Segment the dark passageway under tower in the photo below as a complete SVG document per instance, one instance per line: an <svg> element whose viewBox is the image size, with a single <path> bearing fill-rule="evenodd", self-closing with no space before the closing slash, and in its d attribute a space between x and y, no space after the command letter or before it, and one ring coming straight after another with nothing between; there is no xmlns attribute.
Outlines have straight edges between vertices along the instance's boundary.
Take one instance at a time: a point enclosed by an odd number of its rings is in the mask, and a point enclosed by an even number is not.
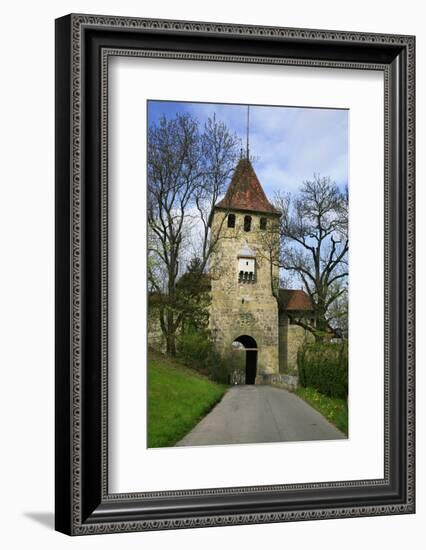
<svg viewBox="0 0 426 550"><path fill-rule="evenodd" d="M245 384L255 384L255 382L257 371L257 344L254 338L250 336L246 335L242 335L235 339L235 341L241 343L246 350L245 375Z"/></svg>

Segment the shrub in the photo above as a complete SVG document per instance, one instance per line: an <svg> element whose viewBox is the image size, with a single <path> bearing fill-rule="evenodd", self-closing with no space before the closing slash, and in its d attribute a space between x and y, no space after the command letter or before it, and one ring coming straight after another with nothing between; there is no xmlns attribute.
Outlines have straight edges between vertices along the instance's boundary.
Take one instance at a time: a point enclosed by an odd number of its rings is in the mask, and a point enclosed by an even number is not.
<svg viewBox="0 0 426 550"><path fill-rule="evenodd" d="M177 340L177 353L180 359L188 366L199 371L206 371L206 358L212 349L211 343L207 336L204 332L189 331L180 335Z"/></svg>
<svg viewBox="0 0 426 550"><path fill-rule="evenodd" d="M227 363L214 349L209 354L206 360L210 376L215 382L223 384L230 384L230 371Z"/></svg>
<svg viewBox="0 0 426 550"><path fill-rule="evenodd" d="M348 349L347 342L341 343L332 343L326 342L320 343L317 342L306 344L299 350L297 359L299 378L299 382L302 387L311 387L316 389L321 393L333 397L346 398L348 393Z"/></svg>
<svg viewBox="0 0 426 550"><path fill-rule="evenodd" d="M229 370L226 363L216 351L206 331L188 331L180 335L177 341L177 352L179 359L189 367L201 373L209 375L215 381L219 383L229 383Z"/></svg>

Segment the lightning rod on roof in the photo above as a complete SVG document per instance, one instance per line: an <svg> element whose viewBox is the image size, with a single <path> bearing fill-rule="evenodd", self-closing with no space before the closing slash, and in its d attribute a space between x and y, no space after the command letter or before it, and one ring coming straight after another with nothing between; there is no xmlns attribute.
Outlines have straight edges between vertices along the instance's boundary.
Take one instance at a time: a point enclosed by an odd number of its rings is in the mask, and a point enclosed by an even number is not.
<svg viewBox="0 0 426 550"><path fill-rule="evenodd" d="M250 107L251 106L247 105L247 127L246 146L246 156L248 160L249 158L249 131L250 113Z"/></svg>

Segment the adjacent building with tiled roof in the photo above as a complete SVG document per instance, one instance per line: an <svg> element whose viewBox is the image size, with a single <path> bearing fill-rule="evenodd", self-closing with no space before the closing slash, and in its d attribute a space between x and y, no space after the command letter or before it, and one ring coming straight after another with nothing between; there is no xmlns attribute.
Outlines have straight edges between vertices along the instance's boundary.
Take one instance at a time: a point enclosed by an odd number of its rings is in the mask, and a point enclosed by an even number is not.
<svg viewBox="0 0 426 550"><path fill-rule="evenodd" d="M309 312L315 311L314 310L313 304L310 296L303 290L283 289L279 289L279 304L280 310L291 312L300 312L304 311Z"/></svg>

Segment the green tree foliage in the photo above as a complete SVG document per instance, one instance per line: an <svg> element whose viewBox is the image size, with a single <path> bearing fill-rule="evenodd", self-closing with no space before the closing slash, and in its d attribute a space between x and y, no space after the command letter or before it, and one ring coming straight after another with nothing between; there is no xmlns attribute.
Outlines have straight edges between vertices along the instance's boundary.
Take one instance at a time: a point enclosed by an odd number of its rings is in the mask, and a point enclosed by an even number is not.
<svg viewBox="0 0 426 550"><path fill-rule="evenodd" d="M229 369L226 361L222 359L215 349L213 343L210 338L208 331L192 330L188 330L177 336L177 356L185 365L203 374L207 375L216 382L225 384L229 383Z"/></svg>
<svg viewBox="0 0 426 550"><path fill-rule="evenodd" d="M305 344L299 351L297 360L299 377L299 382L302 387L311 387L328 396L339 398L346 398L348 394L348 345L346 340L341 343L319 342Z"/></svg>
<svg viewBox="0 0 426 550"><path fill-rule="evenodd" d="M210 287L210 279L208 275L203 273L202 260L198 257L193 257L189 263L186 273L177 281L176 302L176 306L181 314L181 332L196 331L206 331L208 327L209 317L208 308L211 302Z"/></svg>

